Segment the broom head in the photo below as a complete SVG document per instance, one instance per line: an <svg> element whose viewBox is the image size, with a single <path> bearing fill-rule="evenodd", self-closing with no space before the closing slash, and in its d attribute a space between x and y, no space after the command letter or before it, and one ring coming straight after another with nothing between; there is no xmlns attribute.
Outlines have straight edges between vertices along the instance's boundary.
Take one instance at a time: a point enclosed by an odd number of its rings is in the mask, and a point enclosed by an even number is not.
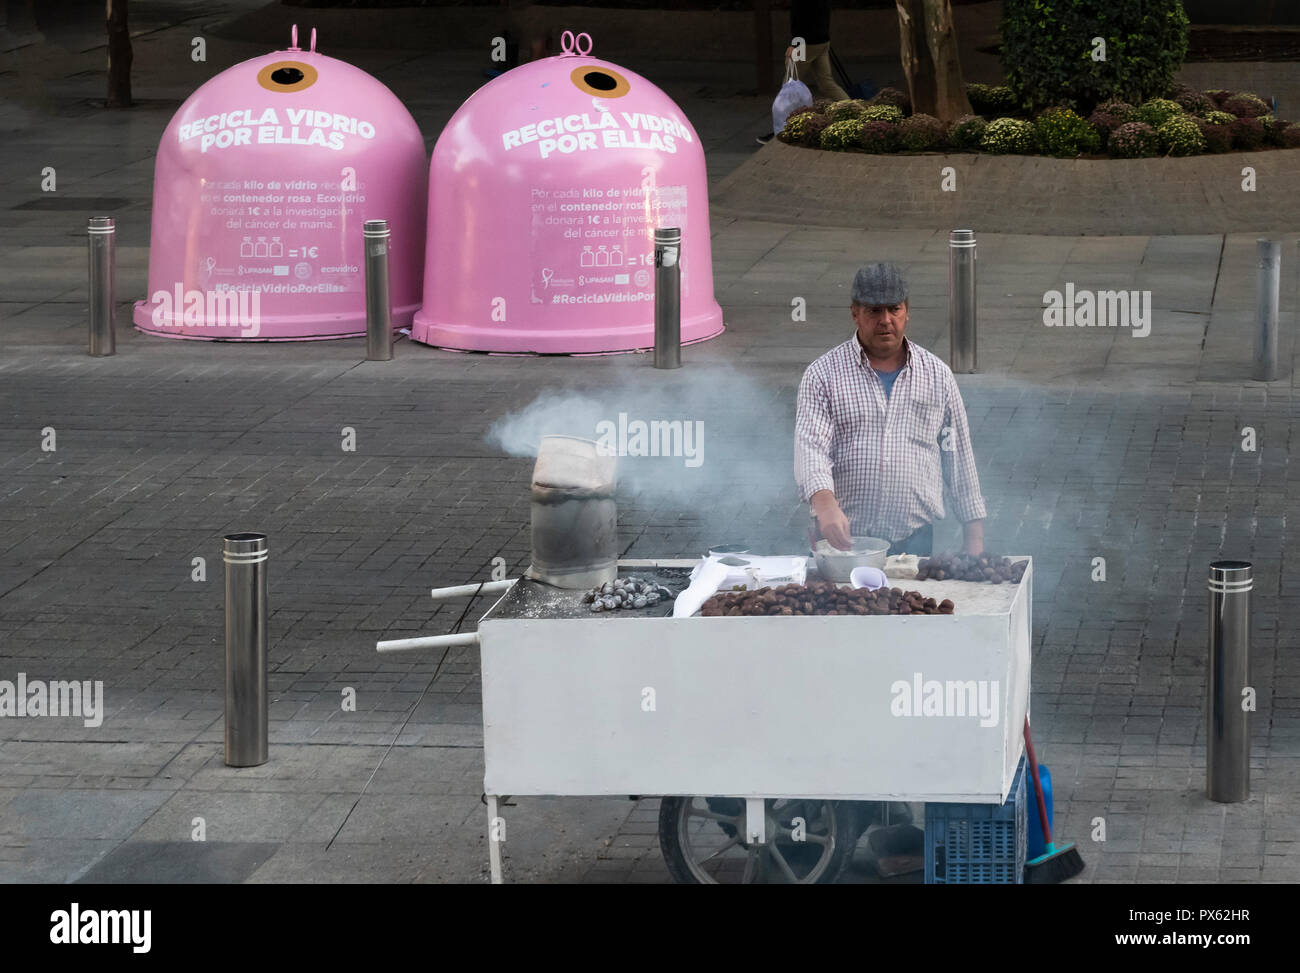
<svg viewBox="0 0 1300 973"><path fill-rule="evenodd" d="M1043 855L1026 863L1025 870L1025 884L1057 884L1080 874L1085 867L1080 854L1073 844L1069 843L1057 848L1053 845L1048 845L1048 851Z"/></svg>

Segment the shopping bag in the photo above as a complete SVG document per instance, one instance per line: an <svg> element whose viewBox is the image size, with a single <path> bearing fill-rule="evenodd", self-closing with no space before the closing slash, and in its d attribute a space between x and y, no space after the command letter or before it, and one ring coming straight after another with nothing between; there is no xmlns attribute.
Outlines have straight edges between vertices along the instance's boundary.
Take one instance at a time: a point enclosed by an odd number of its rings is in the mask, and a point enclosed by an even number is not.
<svg viewBox="0 0 1300 973"><path fill-rule="evenodd" d="M787 60L786 78L773 103L772 109L773 133L780 133L785 126L788 116L799 108L811 106L813 101L809 88L802 82L797 79L797 74L793 60Z"/></svg>

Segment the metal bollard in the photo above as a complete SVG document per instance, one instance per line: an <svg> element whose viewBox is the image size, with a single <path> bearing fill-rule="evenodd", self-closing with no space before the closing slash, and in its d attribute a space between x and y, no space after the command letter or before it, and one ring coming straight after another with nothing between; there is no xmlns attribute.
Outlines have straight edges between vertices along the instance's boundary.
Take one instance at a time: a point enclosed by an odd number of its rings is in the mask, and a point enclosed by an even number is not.
<svg viewBox="0 0 1300 973"><path fill-rule="evenodd" d="M1254 348L1254 363L1252 378L1257 381L1274 381L1277 377L1279 305L1281 242L1261 238L1257 240L1258 263L1257 282L1256 325Z"/></svg>
<svg viewBox="0 0 1300 973"><path fill-rule="evenodd" d="M388 262L388 247L390 232L386 220L368 220L364 222L363 233L365 244L366 327L367 333L367 360L383 361L392 360L392 333Z"/></svg>
<svg viewBox="0 0 1300 973"><path fill-rule="evenodd" d="M88 353L92 356L110 356L115 354L115 223L112 217L91 217L88 224L89 330Z"/></svg>
<svg viewBox="0 0 1300 973"><path fill-rule="evenodd" d="M1253 584L1251 562L1225 560L1211 563L1209 573L1209 632L1207 694L1207 757L1206 794L1209 799L1226 804L1249 799L1250 746L1248 714L1243 707L1243 690L1249 685L1250 595Z"/></svg>
<svg viewBox="0 0 1300 973"><path fill-rule="evenodd" d="M260 765L268 761L267 634L267 586L266 565L268 554L266 535L258 533L236 533L224 537L226 596L225 617L226 662L225 762L227 766L240 767Z"/></svg>
<svg viewBox="0 0 1300 973"><path fill-rule="evenodd" d="M655 299L654 304L655 326L654 367L664 369L681 368L680 272L681 228L656 228L654 233L655 255Z"/></svg>
<svg viewBox="0 0 1300 973"><path fill-rule="evenodd" d="M950 366L953 373L973 373L977 371L976 345L976 240L973 231L968 229L954 229L950 234L949 288Z"/></svg>

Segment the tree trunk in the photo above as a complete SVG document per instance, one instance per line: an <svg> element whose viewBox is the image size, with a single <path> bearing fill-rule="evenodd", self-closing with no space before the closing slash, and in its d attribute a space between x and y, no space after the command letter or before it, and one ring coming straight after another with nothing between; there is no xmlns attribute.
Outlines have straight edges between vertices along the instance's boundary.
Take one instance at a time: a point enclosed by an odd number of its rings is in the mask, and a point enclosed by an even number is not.
<svg viewBox="0 0 1300 973"><path fill-rule="evenodd" d="M106 108L126 108L132 105L130 74L133 57L127 18L127 0L107 0L108 70L108 82Z"/></svg>
<svg viewBox="0 0 1300 973"><path fill-rule="evenodd" d="M924 0L896 0L900 35L900 56L914 112L933 114L937 99L934 89L934 73L924 32Z"/></svg>
<svg viewBox="0 0 1300 973"><path fill-rule="evenodd" d="M971 113L971 106L966 95L960 66L956 34L949 0L896 0L900 32L900 55L908 85L913 111L932 115L948 124L962 115Z"/></svg>
<svg viewBox="0 0 1300 973"><path fill-rule="evenodd" d="M972 111L965 87L960 65L958 44L950 0L925 0L926 38L934 71L937 102L933 114L942 121L949 123Z"/></svg>

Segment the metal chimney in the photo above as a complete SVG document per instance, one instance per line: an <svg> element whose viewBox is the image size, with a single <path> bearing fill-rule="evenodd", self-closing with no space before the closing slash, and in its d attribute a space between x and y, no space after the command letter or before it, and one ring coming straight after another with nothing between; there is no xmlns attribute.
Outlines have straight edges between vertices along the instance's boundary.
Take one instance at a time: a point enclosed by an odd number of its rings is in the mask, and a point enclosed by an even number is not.
<svg viewBox="0 0 1300 973"><path fill-rule="evenodd" d="M605 452L595 441L565 436L545 436L541 440L531 486L532 563L525 576L562 588L577 589L591 588L614 580L617 575L616 457Z"/></svg>

